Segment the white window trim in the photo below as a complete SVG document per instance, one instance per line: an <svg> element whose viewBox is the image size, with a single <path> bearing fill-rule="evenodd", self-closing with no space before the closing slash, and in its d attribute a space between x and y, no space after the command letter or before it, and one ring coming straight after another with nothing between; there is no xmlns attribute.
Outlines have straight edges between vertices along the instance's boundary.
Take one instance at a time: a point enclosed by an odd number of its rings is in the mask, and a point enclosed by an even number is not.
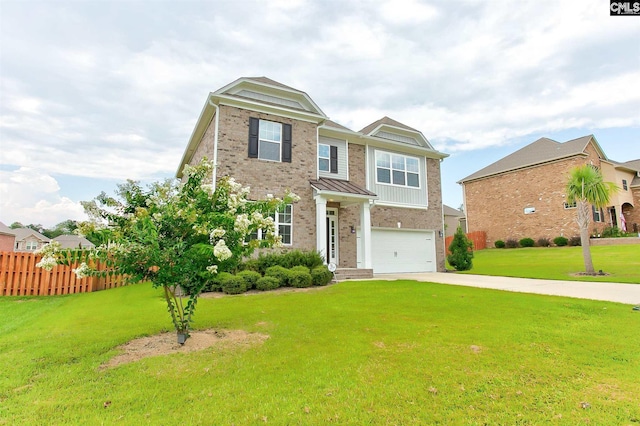
<svg viewBox="0 0 640 426"><path fill-rule="evenodd" d="M330 173L331 169L331 160L330 155L331 145L323 143L319 143L318 146L318 170L319 172ZM321 146L325 146L330 149L329 150L329 154L327 157L321 156L320 152L320 148ZM326 159L328 164L328 169L324 170L320 168L320 160L322 159Z"/></svg>
<svg viewBox="0 0 640 426"><path fill-rule="evenodd" d="M282 141L283 133L282 123L267 120L259 119L258 134L258 159L265 161L278 162L282 162ZM266 139L261 138L261 134L260 130L262 127L263 123L268 123L276 125L281 129L279 133L280 137L279 141ZM261 147L263 141L269 143L274 143L278 144L278 158L277 160L266 158L261 157Z"/></svg>
<svg viewBox="0 0 640 426"><path fill-rule="evenodd" d="M422 174L420 164L421 166L420 158L404 154L395 153L376 149L374 152L374 166L375 180L376 184L410 189L420 190L422 187ZM390 171L390 183L378 181L378 175L377 170L379 167L377 163L377 159L378 153L384 154L388 154L390 157L390 168L380 167L381 168ZM403 157L405 166L405 170L403 170L405 177L405 185L393 184L393 165L392 156L398 156ZM407 180L407 173L416 174L415 172L410 172L406 170L406 159L408 158L415 159L418 163L418 186L411 186L406 184Z"/></svg>
<svg viewBox="0 0 640 426"><path fill-rule="evenodd" d="M291 223L280 223L279 218L279 213L275 212L271 217L273 218L274 222L274 231L276 236L280 235L279 230L280 225L285 226L290 226L290 235L291 241L288 243L283 243L284 246L293 246L293 218L294 214L293 209L293 204L287 204L284 208L290 206L291 210ZM256 239L261 240L263 239L263 232L262 228L257 230L257 235Z"/></svg>

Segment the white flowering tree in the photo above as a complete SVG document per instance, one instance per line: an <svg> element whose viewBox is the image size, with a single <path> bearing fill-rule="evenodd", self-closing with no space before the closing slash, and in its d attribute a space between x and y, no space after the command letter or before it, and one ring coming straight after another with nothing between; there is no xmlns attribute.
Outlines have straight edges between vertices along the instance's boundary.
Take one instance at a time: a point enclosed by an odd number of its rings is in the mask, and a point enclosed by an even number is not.
<svg viewBox="0 0 640 426"><path fill-rule="evenodd" d="M80 230L94 232L104 224L108 224L108 231L111 241L94 249L84 262L75 271L78 276L97 275L107 273L122 274L131 282L150 281L154 287L162 287L171 318L181 343L187 338L199 295L212 275L224 271L233 271L241 260L259 247L273 247L281 244L271 215L284 205L300 200L294 193L287 193L283 199L270 197L264 200L248 201L249 187L243 187L232 178L224 178L218 181L214 192L211 185L212 165L204 160L196 167L187 166L184 171L185 181L169 180L143 188L134 180L118 186L117 199L103 193L94 200L83 204L92 221L81 225ZM49 268L58 263L68 263L68 256L57 247L50 246L42 251L43 258L39 266ZM98 259L109 266L108 271L98 271L95 264ZM262 229L262 239L251 239L250 235Z"/></svg>

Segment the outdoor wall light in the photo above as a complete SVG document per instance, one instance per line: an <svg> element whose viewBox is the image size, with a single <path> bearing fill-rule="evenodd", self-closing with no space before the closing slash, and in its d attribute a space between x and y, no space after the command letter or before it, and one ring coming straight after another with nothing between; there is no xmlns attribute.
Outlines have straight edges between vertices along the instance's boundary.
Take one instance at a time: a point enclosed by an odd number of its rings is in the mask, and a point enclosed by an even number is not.
<svg viewBox="0 0 640 426"><path fill-rule="evenodd" d="M398 222L397 223L397 227L400 228L401 228L402 224L400 221Z"/></svg>
<svg viewBox="0 0 640 426"><path fill-rule="evenodd" d="M441 238L443 237L443 233L440 229L438 232L438 236Z"/></svg>
<svg viewBox="0 0 640 426"><path fill-rule="evenodd" d="M354 226L352 224L350 227L350 231L352 234L356 233L356 230Z"/></svg>

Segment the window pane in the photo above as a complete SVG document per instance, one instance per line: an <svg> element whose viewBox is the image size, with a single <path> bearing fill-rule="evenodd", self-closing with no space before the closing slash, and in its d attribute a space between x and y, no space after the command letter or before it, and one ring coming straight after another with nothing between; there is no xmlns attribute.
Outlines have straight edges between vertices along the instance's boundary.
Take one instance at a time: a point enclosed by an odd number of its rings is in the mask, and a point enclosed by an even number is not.
<svg viewBox="0 0 640 426"><path fill-rule="evenodd" d="M390 176L390 170L387 169L377 168L377 181L383 183L391 183Z"/></svg>
<svg viewBox="0 0 640 426"><path fill-rule="evenodd" d="M376 155L376 162L377 166L381 167L390 168L390 156L389 154L377 152Z"/></svg>
<svg viewBox="0 0 640 426"><path fill-rule="evenodd" d="M278 228L278 235L281 236L283 245L284 244L291 244L291 225L280 225Z"/></svg>
<svg viewBox="0 0 640 426"><path fill-rule="evenodd" d="M260 120L259 127L259 139L276 142L281 142L281 125L282 124L268 121Z"/></svg>
<svg viewBox="0 0 640 426"><path fill-rule="evenodd" d="M406 170L410 172L417 173L419 173L419 163L417 159L407 157L406 160Z"/></svg>
<svg viewBox="0 0 640 426"><path fill-rule="evenodd" d="M404 158L403 156L399 156L393 155L392 158L392 165L393 169L400 170L404 170L405 168Z"/></svg>
<svg viewBox="0 0 640 426"><path fill-rule="evenodd" d="M330 149L329 145L320 144L319 147L319 157L326 158L328 159L330 156Z"/></svg>
<svg viewBox="0 0 640 426"><path fill-rule="evenodd" d="M407 173L407 186L414 187L419 187L419 175L417 174L411 173Z"/></svg>
<svg viewBox="0 0 640 426"><path fill-rule="evenodd" d="M393 174L393 184L398 185L405 185L405 173L402 171L395 171L394 169Z"/></svg>
<svg viewBox="0 0 640 426"><path fill-rule="evenodd" d="M259 153L258 155L260 159L263 159L276 161L280 161L280 144L278 143L268 142L261 140L259 144Z"/></svg>
<svg viewBox="0 0 640 426"><path fill-rule="evenodd" d="M319 170L329 172L330 170L330 163L329 159L322 158L320 159L319 160Z"/></svg>

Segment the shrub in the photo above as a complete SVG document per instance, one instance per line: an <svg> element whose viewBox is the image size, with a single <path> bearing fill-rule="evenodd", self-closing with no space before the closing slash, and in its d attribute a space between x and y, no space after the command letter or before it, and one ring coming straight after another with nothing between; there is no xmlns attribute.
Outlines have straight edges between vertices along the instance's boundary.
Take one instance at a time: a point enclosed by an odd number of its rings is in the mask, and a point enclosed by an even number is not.
<svg viewBox="0 0 640 426"><path fill-rule="evenodd" d="M250 259L245 261L241 264L239 265L239 269L242 271L248 270L257 272L261 274L265 272L264 271L260 271L260 263L258 259L254 258L255 259Z"/></svg>
<svg viewBox="0 0 640 426"><path fill-rule="evenodd" d="M548 238L542 237L537 240L537 246L542 247L549 247L551 244L550 240Z"/></svg>
<svg viewBox="0 0 640 426"><path fill-rule="evenodd" d="M249 290L255 288L257 280L262 277L261 276L258 272L251 270L245 270L238 273L237 276L242 278L245 282L246 289Z"/></svg>
<svg viewBox="0 0 640 426"><path fill-rule="evenodd" d="M602 238L616 238L623 237L626 235L625 234L622 230L617 227L613 227L607 226L602 230L601 235Z"/></svg>
<svg viewBox="0 0 640 426"><path fill-rule="evenodd" d="M222 291L222 284L225 279L234 275L228 272L221 272L214 275L210 278L208 280L203 291L207 292L211 292Z"/></svg>
<svg viewBox="0 0 640 426"><path fill-rule="evenodd" d="M271 276L265 276L258 279L256 283L256 289L262 291L274 290L280 287L280 281L278 278Z"/></svg>
<svg viewBox="0 0 640 426"><path fill-rule="evenodd" d="M511 238L510 238L506 240L505 245L506 248L516 248L520 245L519 244L518 240Z"/></svg>
<svg viewBox="0 0 640 426"><path fill-rule="evenodd" d="M317 286L322 286L326 285L331 282L333 278L333 274L326 265L321 265L311 270L312 285Z"/></svg>
<svg viewBox="0 0 640 426"><path fill-rule="evenodd" d="M572 236L568 241L568 245L571 246L581 246L581 240L580 236Z"/></svg>
<svg viewBox="0 0 640 426"><path fill-rule="evenodd" d="M556 246L566 246L568 243L568 239L562 236L561 236L554 238L554 240L553 241Z"/></svg>
<svg viewBox="0 0 640 426"><path fill-rule="evenodd" d="M449 248L451 254L447 256L447 260L451 266L455 268L458 271L470 270L472 266L473 251L472 250L473 244L466 236L461 227L458 227Z"/></svg>
<svg viewBox="0 0 640 426"><path fill-rule="evenodd" d="M289 277L289 282L292 287L300 288L304 288L312 286L312 277L307 268L307 271L297 270L290 270Z"/></svg>
<svg viewBox="0 0 640 426"><path fill-rule="evenodd" d="M306 272L309 273L310 271L311 270L307 267L302 265L297 265L299 266L295 266L290 268L289 267L290 271Z"/></svg>
<svg viewBox="0 0 640 426"><path fill-rule="evenodd" d="M268 267L265 272L265 276L276 277L279 281L281 287L285 286L289 286L289 280L290 270L284 267L279 265Z"/></svg>
<svg viewBox="0 0 640 426"><path fill-rule="evenodd" d="M262 253L255 259L251 259L245 262L242 266L244 270L248 269L256 271L264 275L267 269L274 266L281 266L285 268L291 268L297 266L305 266L309 269L312 269L323 264L323 258L318 251L314 251L290 250L290 251L278 253Z"/></svg>
<svg viewBox="0 0 640 426"><path fill-rule="evenodd" d="M519 245L522 247L534 247L535 242L534 241L532 238L530 238L526 237L528 238L523 238L519 241Z"/></svg>
<svg viewBox="0 0 640 426"><path fill-rule="evenodd" d="M505 242L502 240L496 240L494 244L496 248L505 248Z"/></svg>
<svg viewBox="0 0 640 426"><path fill-rule="evenodd" d="M225 277L222 281L222 291L227 294L238 294L246 292L246 287L245 280L241 277L229 274L231 276Z"/></svg>

